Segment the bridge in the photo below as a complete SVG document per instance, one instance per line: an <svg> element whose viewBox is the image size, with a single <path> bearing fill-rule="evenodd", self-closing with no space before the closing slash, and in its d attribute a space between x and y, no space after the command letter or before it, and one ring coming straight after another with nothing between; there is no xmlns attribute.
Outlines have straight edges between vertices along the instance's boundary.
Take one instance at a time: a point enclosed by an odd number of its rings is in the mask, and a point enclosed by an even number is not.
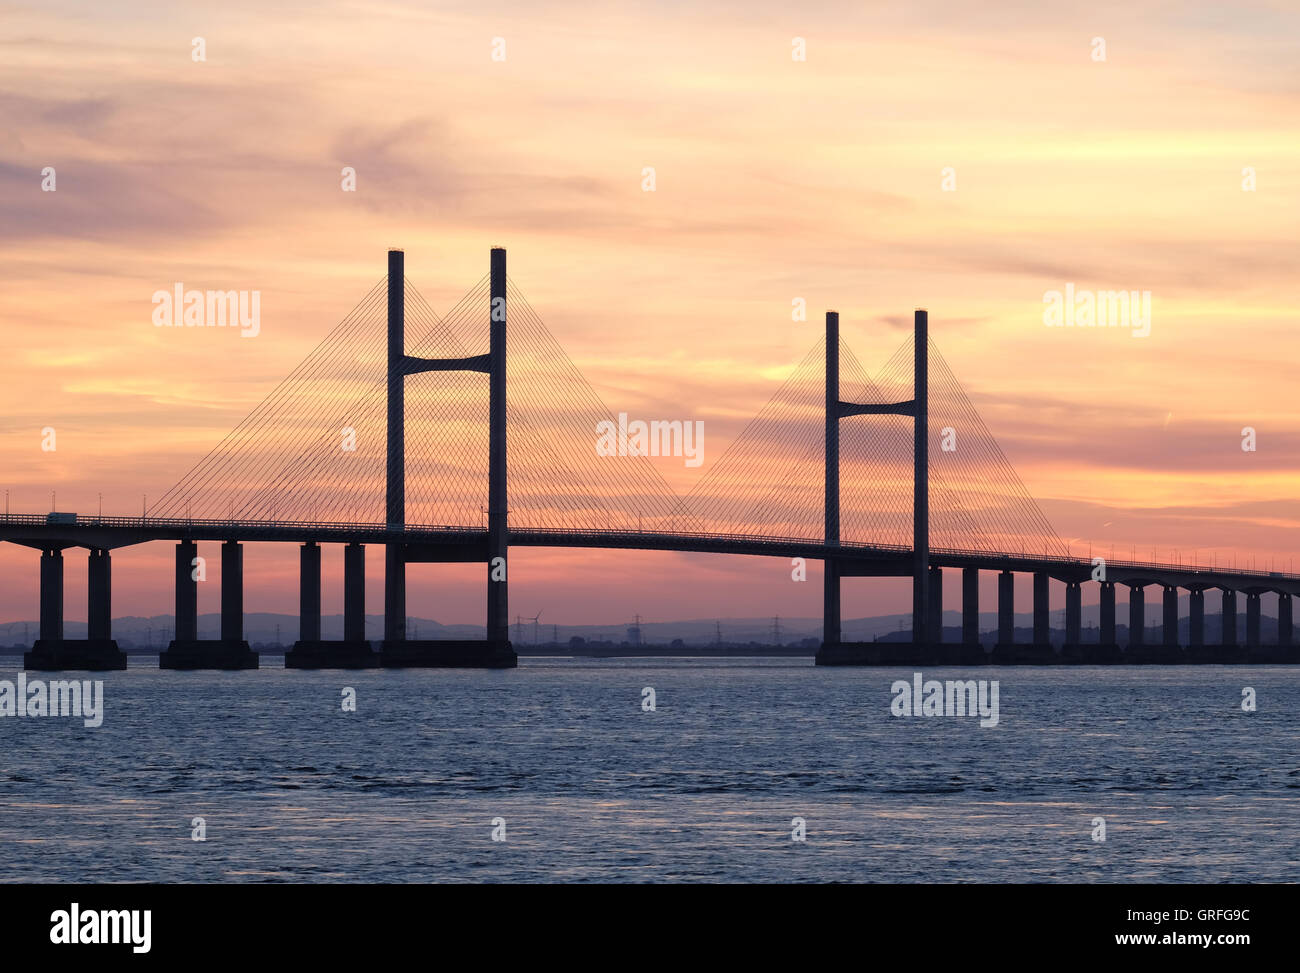
<svg viewBox="0 0 1300 973"><path fill-rule="evenodd" d="M300 545L300 636L285 660L290 668L509 667L517 663L507 632L510 547L562 547L710 553L823 561L823 641L815 660L821 665L1294 662L1291 598L1300 592L1300 574L1072 556L1030 497L929 337L927 311L915 311L911 341L871 380L840 338L838 313L826 312L825 336L685 498L669 489L640 447L609 456L592 449L600 423L613 418L506 274L506 251L494 248L488 274L444 317L437 316L406 278L402 250L389 251L387 274L287 379L172 489L139 517L4 514L0 539L40 551L40 633L23 662L32 670L126 668L111 631L111 553L119 548L155 541L175 542L175 637L159 657L164 669L257 668L257 657L243 637L243 553L246 542ZM481 563L486 583L486 638L479 640L420 640L406 637L406 565L423 562ZM841 639L841 593L843 578L911 577L913 638L905 642L851 642ZM221 632L218 639L197 638L198 543L220 543ZM89 549L87 639L65 639L63 631L64 550ZM321 548L330 543L344 549L344 638L321 639ZM384 636L377 649L365 636L365 546L384 548ZM979 629L980 571L997 572L997 642L985 647ZM944 641L943 571L961 571L961 639ZM1032 574L1032 641L1016 642L1014 575ZM1099 641L1082 641L1082 585L1099 585ZM1050 581L1065 584L1065 643L1049 642ZM1158 585L1164 603L1160 639L1146 643L1144 589ZM1205 591L1220 592L1220 641L1205 641ZM1276 597L1277 642L1260 642L1263 597ZM1116 585L1129 588L1127 644L1117 643ZM1191 595L1187 645L1179 644L1178 591ZM1245 641L1237 645L1237 594L1245 595ZM408 353L408 327L423 330Z"/></svg>

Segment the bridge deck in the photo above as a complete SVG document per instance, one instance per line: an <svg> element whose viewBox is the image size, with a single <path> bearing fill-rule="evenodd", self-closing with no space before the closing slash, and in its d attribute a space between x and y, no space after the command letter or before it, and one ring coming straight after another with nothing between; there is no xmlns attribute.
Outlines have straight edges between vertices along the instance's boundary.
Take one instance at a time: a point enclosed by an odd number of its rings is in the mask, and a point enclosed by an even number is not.
<svg viewBox="0 0 1300 973"><path fill-rule="evenodd" d="M321 523L297 521L256 521L130 517L79 517L75 523L51 523L43 514L0 515L0 540L40 549L75 547L112 549L155 541L221 541L301 543L404 544L411 548L412 560L486 560L487 529L447 525L410 525L400 528L374 523ZM911 574L911 547L846 543L829 548L823 542L807 538L664 531L582 530L523 528L509 531L509 544L522 547L564 547L704 553L817 559L835 556L862 576L893 576ZM1300 594L1300 575L1171 563L1107 560L1105 580L1128 585L1145 584ZM937 567L1039 573L1067 582L1092 580L1094 569L1091 559L1044 554L931 548L930 562Z"/></svg>

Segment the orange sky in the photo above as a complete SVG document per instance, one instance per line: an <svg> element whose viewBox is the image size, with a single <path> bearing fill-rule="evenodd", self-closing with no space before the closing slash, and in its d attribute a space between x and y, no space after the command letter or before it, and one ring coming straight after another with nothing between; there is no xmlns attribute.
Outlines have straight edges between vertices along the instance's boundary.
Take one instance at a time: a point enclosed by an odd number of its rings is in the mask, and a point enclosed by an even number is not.
<svg viewBox="0 0 1300 973"><path fill-rule="evenodd" d="M1031 492L1073 549L1291 562L1297 534L1297 219L1300 214L1300 92L1292 49L1300 18L1293 4L963 4L821 4L816 12L763 3L511 6L227 2L5 5L0 38L0 319L7 353L0 438L12 511L80 510L138 514L142 494L161 495L255 405L383 275L386 247L405 247L408 276L441 312L485 274L489 246L508 246L512 278L614 412L706 422L705 468L659 464L675 487L687 490L818 339L823 308L840 310L844 338L872 370L906 340L912 307L929 308L932 334ZM511 608L573 622L820 611L820 584L791 584L787 564L665 555L517 552ZM197 288L261 290L261 333L152 327L150 295L178 281ZM1066 287L1151 292L1151 333L1043 326L1043 295ZM159 544L115 555L115 614L170 612L170 550ZM478 571L414 568L411 612L445 621L482 621ZM294 610L294 551L249 552L248 610ZM36 617L33 553L0 546L0 619ZM891 586L865 583L846 594L845 614L905 610ZM68 556L69 618L84 618L84 561ZM340 191L341 167L356 168L357 192ZM57 170L57 192L40 191L45 166ZM790 321L795 297L807 299L808 321ZM1241 451L1244 426L1257 430L1258 451ZM44 426L56 428L57 451L40 450ZM806 39L807 61L790 58L794 37ZM204 38L207 61L192 61L192 38ZM643 168L655 168L656 191L642 191Z"/></svg>

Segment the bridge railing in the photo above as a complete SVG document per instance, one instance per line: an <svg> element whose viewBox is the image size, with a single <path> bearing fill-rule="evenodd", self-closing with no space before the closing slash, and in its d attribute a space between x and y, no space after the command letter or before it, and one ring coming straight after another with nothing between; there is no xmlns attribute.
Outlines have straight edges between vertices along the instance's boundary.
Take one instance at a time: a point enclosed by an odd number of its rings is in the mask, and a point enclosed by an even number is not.
<svg viewBox="0 0 1300 973"><path fill-rule="evenodd" d="M44 514L0 514L0 525L46 526L55 527L157 528L162 529L185 528L269 528L273 529L359 531L385 532L389 529L386 524L370 522L342 522L248 520L225 518L163 518L143 516L130 517L77 515L75 521L52 520ZM404 528L409 531L433 532L437 531L462 533L483 530L483 528L449 525L408 525Z"/></svg>

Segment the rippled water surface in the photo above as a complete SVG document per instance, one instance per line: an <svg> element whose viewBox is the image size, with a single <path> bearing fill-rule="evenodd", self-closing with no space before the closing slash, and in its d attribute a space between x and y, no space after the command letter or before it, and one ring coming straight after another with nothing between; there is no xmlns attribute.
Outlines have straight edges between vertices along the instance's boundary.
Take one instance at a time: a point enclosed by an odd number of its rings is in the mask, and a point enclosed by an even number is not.
<svg viewBox="0 0 1300 973"><path fill-rule="evenodd" d="M278 657L265 657L260 672L184 673L158 671L155 658L133 658L130 671L105 674L104 726L88 730L79 719L0 718L0 878L9 881L939 881L1300 881L1300 669L1255 667L969 669L966 677L999 680L1000 722L984 729L973 718L893 718L889 685L911 673L892 669L819 669L802 660L526 660L509 672L433 671L287 672ZM340 692L355 687L358 712L342 712ZM795 816L806 820L807 842L790 840ZM1242 688L1257 693L1258 711L1242 712ZM642 687L654 687L658 709L642 711ZM206 820L207 841L190 839L195 816ZM1092 840L1095 816L1105 817L1107 841ZM492 820L505 819L506 841L492 841ZM7 659L0 678L15 679L17 660Z"/></svg>

